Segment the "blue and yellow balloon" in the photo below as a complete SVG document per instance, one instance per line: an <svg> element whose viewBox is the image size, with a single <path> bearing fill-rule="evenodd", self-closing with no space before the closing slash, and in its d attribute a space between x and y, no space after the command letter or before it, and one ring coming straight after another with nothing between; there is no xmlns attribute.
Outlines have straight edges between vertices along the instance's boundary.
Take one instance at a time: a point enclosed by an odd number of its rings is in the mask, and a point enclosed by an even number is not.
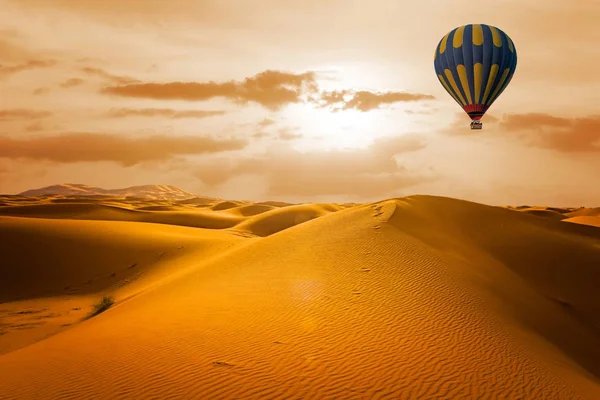
<svg viewBox="0 0 600 400"><path fill-rule="evenodd" d="M482 125L479 121L494 102L506 88L512 79L517 63L517 52L514 44L510 37L499 28L483 24L470 24L455 28L443 37L437 45L434 56L434 66L437 77L445 89L472 119L471 129L481 129Z"/></svg>

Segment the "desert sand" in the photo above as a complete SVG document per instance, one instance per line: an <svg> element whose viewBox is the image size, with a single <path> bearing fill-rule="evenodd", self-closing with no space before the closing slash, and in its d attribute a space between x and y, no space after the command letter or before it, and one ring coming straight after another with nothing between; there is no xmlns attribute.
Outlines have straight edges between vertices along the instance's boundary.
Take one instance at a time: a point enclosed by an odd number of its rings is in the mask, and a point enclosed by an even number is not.
<svg viewBox="0 0 600 400"><path fill-rule="evenodd" d="M557 209L542 207L494 207L455 199L430 196L413 196L360 205L261 203L200 198L172 200L87 196L0 196L0 399L259 399L600 399L600 209ZM115 305L91 318L92 307L105 295L114 296Z"/></svg>

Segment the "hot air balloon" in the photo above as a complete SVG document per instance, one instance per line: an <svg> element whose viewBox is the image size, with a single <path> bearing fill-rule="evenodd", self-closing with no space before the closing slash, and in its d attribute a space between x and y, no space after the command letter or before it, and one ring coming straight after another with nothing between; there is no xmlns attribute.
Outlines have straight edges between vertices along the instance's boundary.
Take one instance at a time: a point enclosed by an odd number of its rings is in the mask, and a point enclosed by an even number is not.
<svg viewBox="0 0 600 400"><path fill-rule="evenodd" d="M470 129L482 129L481 119L489 108L505 89L511 81L517 65L517 54L515 46L510 37L497 27L483 24L470 24L455 28L443 37L437 45L434 56L434 66L437 77L446 90L463 109L472 120Z"/></svg>

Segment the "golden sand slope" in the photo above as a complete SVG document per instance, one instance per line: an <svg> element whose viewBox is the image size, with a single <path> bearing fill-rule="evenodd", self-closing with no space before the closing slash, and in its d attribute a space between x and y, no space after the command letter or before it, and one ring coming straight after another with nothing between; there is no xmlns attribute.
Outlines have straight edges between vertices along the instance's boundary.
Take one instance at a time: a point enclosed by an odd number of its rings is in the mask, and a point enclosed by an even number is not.
<svg viewBox="0 0 600 400"><path fill-rule="evenodd" d="M600 298L596 289L600 278L600 229L447 198L416 196L332 212L265 237L243 239L225 250L214 247L207 258L200 250L179 266L164 264L166 273L104 313L73 326L45 340L0 356L0 398L55 399L183 398L422 399L600 399ZM66 249L47 256L47 266L60 271L70 252ZM104 252L116 257L138 239L120 237L123 247ZM320 206L295 206L298 213L319 214ZM131 224L150 232L158 232L159 224ZM239 223L249 230L259 225L251 216ZM229 232L198 230L198 236L218 234L233 235ZM272 214L272 222L288 226L287 218ZM224 214L237 206L213 212ZM38 285L33 274L31 286Z"/></svg>
<svg viewBox="0 0 600 400"><path fill-rule="evenodd" d="M202 230L177 226L121 222L63 220L5 217L0 217L0 252L2 264L0 271L0 354L20 348L56 333L86 317L92 304L103 294L118 294L121 299L132 295L153 284L193 266L242 242L244 238L230 232Z"/></svg>
<svg viewBox="0 0 600 400"><path fill-rule="evenodd" d="M329 204L292 205L285 203L279 206L262 203L250 204L243 202L219 201L189 206L186 202L146 201L133 202L122 199L100 199L77 202L77 199L51 198L44 202L23 201L23 205L16 202L0 208L0 215L36 218L144 222L210 229L233 229L260 236L265 236L331 212L335 212L345 207Z"/></svg>
<svg viewBox="0 0 600 400"><path fill-rule="evenodd" d="M600 208L586 208L582 207L578 208L567 208L545 207L539 207L522 206L518 207L507 207L510 209L518 210L518 211L534 215L541 217L565 221L575 223L594 226L600 226Z"/></svg>
<svg viewBox="0 0 600 400"><path fill-rule="evenodd" d="M582 216L572 217L564 220L564 221L569 222L600 227L600 215L596 216Z"/></svg>
<svg viewBox="0 0 600 400"><path fill-rule="evenodd" d="M570 218L564 220L570 222L583 224L595 226L600 227L600 208L583 208L566 215Z"/></svg>

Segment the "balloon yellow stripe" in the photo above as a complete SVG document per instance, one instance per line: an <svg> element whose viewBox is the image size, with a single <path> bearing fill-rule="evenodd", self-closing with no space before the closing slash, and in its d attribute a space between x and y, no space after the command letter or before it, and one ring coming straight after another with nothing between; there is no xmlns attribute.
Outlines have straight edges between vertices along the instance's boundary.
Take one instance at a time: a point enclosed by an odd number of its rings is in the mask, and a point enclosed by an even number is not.
<svg viewBox="0 0 600 400"><path fill-rule="evenodd" d="M472 40L473 44L478 46L483 44L484 39L483 35L483 31L481 25L477 24L474 24L472 28Z"/></svg>
<svg viewBox="0 0 600 400"><path fill-rule="evenodd" d="M445 52L447 43L447 40L449 36L450 32L444 36L441 42L440 47L440 54L442 54Z"/></svg>
<svg viewBox="0 0 600 400"><path fill-rule="evenodd" d="M514 52L514 45L511 39L507 36L508 45L510 52Z"/></svg>
<svg viewBox="0 0 600 400"><path fill-rule="evenodd" d="M463 90L466 95L468 102L467 104L473 104L471 96L470 89L467 76L467 72L465 66L461 64L457 65L457 70Z"/></svg>
<svg viewBox="0 0 600 400"><path fill-rule="evenodd" d="M475 63L474 66L474 87L475 93L474 104L480 104L481 91L482 77L482 70L483 66L482 63Z"/></svg>
<svg viewBox="0 0 600 400"><path fill-rule="evenodd" d="M444 72L451 86L455 93L458 97L463 105L467 104L460 91L458 88L450 70L445 68Z"/></svg>
<svg viewBox="0 0 600 400"><path fill-rule="evenodd" d="M462 27L457 28L454 34L453 39L453 46L454 48L458 48L462 46L463 44L463 39L465 26L460 26Z"/></svg>
<svg viewBox="0 0 600 400"><path fill-rule="evenodd" d="M493 64L490 69L488 80L487 82L485 91L484 96L481 103L483 104L487 104L486 101L489 95L496 77L499 68L499 64Z"/></svg>
<svg viewBox="0 0 600 400"><path fill-rule="evenodd" d="M506 68L503 72L499 82L496 88L492 94L492 95L486 104L490 104L498 95L501 88L502 88L505 81L510 71L510 68Z"/></svg>
<svg viewBox="0 0 600 400"><path fill-rule="evenodd" d="M510 75L510 72L509 75L504 83L503 88L501 87L500 91L499 91L497 95L490 100L490 104L494 102L500 95L502 91L502 90L506 89L506 88L512 79L514 75Z"/></svg>
<svg viewBox="0 0 600 400"><path fill-rule="evenodd" d="M456 102L462 105L459 100L455 95L449 86L446 82L444 77L440 74L437 75L440 81L449 94L454 98Z"/></svg>
<svg viewBox="0 0 600 400"><path fill-rule="evenodd" d="M489 27L492 33L493 40L493 44L497 47L501 47L502 46L502 42L500 34L496 28L491 26Z"/></svg>

